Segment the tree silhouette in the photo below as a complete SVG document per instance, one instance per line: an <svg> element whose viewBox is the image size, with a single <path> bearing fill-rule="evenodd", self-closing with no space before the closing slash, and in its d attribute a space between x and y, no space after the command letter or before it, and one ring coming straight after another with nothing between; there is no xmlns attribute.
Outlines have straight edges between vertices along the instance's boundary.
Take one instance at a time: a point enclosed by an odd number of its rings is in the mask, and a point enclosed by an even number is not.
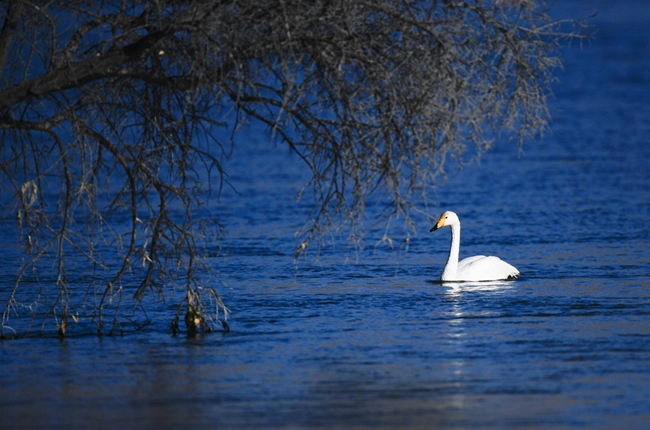
<svg viewBox="0 0 650 430"><path fill-rule="evenodd" d="M412 230L411 214L427 204L427 192L443 172L446 157L452 156L463 162L468 144L474 157L484 151L505 131L519 141L543 131L549 116L546 104L553 69L561 64L556 49L564 38L576 36L576 23L551 22L544 1L275 0L149 1L49 1L5 0L0 3L4 18L0 35L0 170L3 176L2 207L13 216L3 218L4 225L15 225L26 256L6 300L0 329L2 336L12 335L8 319L27 311L36 315L37 304L46 301L42 328L52 319L63 337L69 320L85 312L102 334L107 317L112 321L109 335L120 329L123 298L132 296L135 309L147 294L162 296L168 284L180 285L185 291L171 325L176 333L183 308L188 332L226 326L227 311L211 282L203 282L207 269L201 251L204 237L221 231L218 220L198 215L207 198L226 184L220 160L233 144L220 137L247 121L261 121L296 152L312 172L312 179L302 188L312 191L315 203L299 238L297 257L331 226L347 223L354 235L359 231L365 201L374 191L388 196L391 203L382 216L387 222L400 215ZM23 291L20 285L27 275L38 280L38 291ZM85 278L69 280L70 265ZM87 285L86 291L69 287L72 282ZM117 249L120 265L110 264Z"/></svg>

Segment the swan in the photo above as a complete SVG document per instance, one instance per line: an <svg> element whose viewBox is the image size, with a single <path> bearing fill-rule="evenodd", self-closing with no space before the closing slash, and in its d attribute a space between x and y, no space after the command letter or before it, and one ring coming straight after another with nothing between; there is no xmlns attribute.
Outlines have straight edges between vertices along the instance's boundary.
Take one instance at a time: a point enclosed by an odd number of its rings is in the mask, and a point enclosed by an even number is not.
<svg viewBox="0 0 650 430"><path fill-rule="evenodd" d="M509 280L520 278L520 272L513 266L494 256L474 256L466 258L459 262L460 234L460 221L456 213L449 211L445 211L440 217L435 225L431 228L430 233L445 226L451 227L451 245L448 260L441 276L441 281L486 281Z"/></svg>

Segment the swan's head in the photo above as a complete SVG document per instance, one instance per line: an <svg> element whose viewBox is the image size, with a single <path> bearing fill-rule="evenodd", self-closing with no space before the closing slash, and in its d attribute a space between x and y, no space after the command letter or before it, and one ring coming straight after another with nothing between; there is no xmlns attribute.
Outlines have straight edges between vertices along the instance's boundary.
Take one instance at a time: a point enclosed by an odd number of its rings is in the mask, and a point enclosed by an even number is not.
<svg viewBox="0 0 650 430"><path fill-rule="evenodd" d="M435 225L431 228L430 232L434 231L445 226L449 226L460 223L458 216L454 212L450 211L445 211L440 217Z"/></svg>

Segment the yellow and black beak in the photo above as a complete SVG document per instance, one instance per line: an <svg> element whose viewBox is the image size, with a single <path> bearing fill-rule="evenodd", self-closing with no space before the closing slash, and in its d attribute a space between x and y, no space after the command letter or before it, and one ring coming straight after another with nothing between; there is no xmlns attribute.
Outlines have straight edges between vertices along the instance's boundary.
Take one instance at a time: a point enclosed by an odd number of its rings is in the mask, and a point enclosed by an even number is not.
<svg viewBox="0 0 650 430"><path fill-rule="evenodd" d="M445 224L445 214L443 214L439 219L435 225L431 228L430 232L432 232L444 226Z"/></svg>

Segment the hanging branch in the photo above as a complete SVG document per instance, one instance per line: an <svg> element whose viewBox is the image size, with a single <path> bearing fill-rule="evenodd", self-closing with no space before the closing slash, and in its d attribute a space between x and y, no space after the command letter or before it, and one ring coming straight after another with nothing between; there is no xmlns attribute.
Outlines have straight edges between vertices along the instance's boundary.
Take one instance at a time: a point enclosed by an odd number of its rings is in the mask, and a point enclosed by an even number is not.
<svg viewBox="0 0 650 430"><path fill-rule="evenodd" d="M42 331L53 318L60 336L70 331L70 321L85 318L103 334L107 312L112 312L111 336L122 332L123 305L128 299L134 311L143 307L145 298L171 295L169 284L184 288L171 327L176 333L183 308L188 332L227 329L227 310L209 279L209 268L201 252L208 224L219 234L218 219L196 219L197 211L212 194L211 180L218 184L216 196L228 182L219 160L231 154L232 141L218 136L234 134L243 121L261 121L307 165L312 175L297 195L312 202L312 209L297 237L296 258L334 229L349 227L351 242L362 240L367 199L380 195L386 203L383 212L371 214L374 222L385 222L383 243L397 243L391 235L397 218L402 219L407 237L416 231L414 214L427 213L430 189L443 179L449 159L462 166L488 149L504 134L520 144L544 131L549 117L546 102L554 69L561 65L556 49L565 38L584 38L582 21L551 21L544 0L485 1L347 0L176 0L107 2L98 9L93 2L8 0L0 3L0 173L4 185L1 206L13 213L15 221L4 216L4 226L15 225L25 254L4 306L0 336L14 335L9 320L24 313L43 318ZM74 289L70 277L73 268L88 286ZM234 112L234 123L224 122L225 112ZM34 283L26 282L27 273L33 274Z"/></svg>

